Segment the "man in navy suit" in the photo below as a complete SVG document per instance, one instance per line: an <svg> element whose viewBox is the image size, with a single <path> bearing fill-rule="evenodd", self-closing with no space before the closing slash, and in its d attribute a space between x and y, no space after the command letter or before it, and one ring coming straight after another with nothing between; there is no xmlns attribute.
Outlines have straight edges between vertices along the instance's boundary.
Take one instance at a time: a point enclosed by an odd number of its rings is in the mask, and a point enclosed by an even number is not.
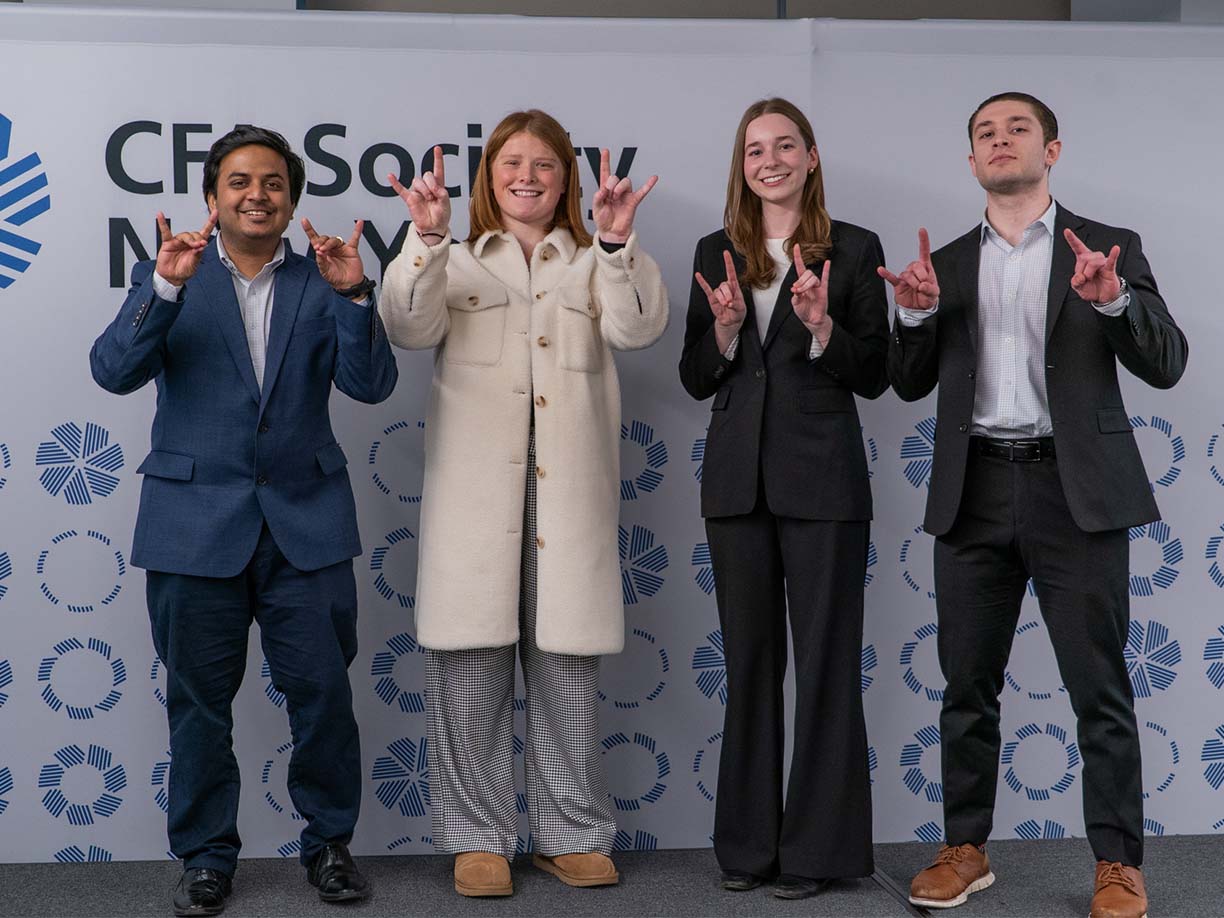
<svg viewBox="0 0 1224 918"><path fill-rule="evenodd" d="M131 560L147 571L147 598L155 648L166 666L171 762L168 826L171 849L186 867L173 896L176 916L215 915L224 910L240 846L236 825L240 778L231 743L231 704L244 675L249 624L257 620L274 684L286 697L294 746L287 781L292 802L303 818L301 861L325 902L365 898L369 887L346 850L360 809L360 756L347 669L357 651L357 604L352 560L361 550L345 456L331 429L328 406L333 384L358 402L377 403L391 395L398 373L359 256L360 222L349 240L320 236L303 220L316 260L296 255L283 237L305 184L305 166L279 133L243 126L214 143L204 164L203 192L211 214L201 231L173 235L160 213L161 244L156 261L136 264L126 302L90 351L92 374L102 388L124 395L154 380L158 393L149 454L138 470L144 477Z"/></svg>

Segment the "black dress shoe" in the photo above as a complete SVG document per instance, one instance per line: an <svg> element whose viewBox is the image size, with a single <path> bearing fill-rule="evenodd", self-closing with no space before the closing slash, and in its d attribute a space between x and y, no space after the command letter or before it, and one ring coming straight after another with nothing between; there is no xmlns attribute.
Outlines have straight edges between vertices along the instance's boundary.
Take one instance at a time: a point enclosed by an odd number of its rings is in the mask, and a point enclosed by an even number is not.
<svg viewBox="0 0 1224 918"><path fill-rule="evenodd" d="M345 844L337 842L327 844L312 860L307 869L307 880L317 888L320 899L326 902L354 901L366 898L369 894L369 884L355 864Z"/></svg>
<svg viewBox="0 0 1224 918"><path fill-rule="evenodd" d="M748 872L729 870L723 870L721 876L720 885L723 890L735 892L743 892L758 888L764 881L763 877Z"/></svg>
<svg viewBox="0 0 1224 918"><path fill-rule="evenodd" d="M829 886L831 880L805 877L791 874L783 874L776 880L773 893L775 897L786 899L804 899L818 894Z"/></svg>
<svg viewBox="0 0 1224 918"><path fill-rule="evenodd" d="M173 899L174 913L179 918L192 918L192 916L212 916L220 914L225 909L225 899L231 894L232 886L231 878L217 870L206 868L186 868L181 876L175 890Z"/></svg>

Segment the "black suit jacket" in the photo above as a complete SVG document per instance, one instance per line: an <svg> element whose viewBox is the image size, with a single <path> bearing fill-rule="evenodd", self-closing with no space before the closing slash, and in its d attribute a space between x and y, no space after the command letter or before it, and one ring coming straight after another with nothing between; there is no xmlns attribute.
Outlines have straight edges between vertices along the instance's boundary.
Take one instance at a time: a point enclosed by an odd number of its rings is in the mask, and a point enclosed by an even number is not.
<svg viewBox="0 0 1224 918"><path fill-rule="evenodd" d="M814 361L808 358L812 336L792 310L790 288L797 277L793 264L785 277L763 342L752 314L742 325L737 355L729 362L719 352L707 297L694 280L690 296L680 374L685 389L698 401L714 396L703 461L701 507L703 517L736 516L753 511L761 479L769 509L777 516L823 520L871 520L872 503L860 424L854 394L874 399L888 387L885 365L888 338L887 299L876 268L883 263L883 251L876 234L851 224L833 221L828 312L835 326L823 354ZM724 250L732 252L738 273L746 266L722 229L698 241L693 268L713 286L725 280ZM806 265L819 276L824 262ZM752 291L742 288L751 313Z"/></svg>
<svg viewBox="0 0 1224 918"><path fill-rule="evenodd" d="M1150 522L1160 518L1118 387L1117 363L1155 388L1170 388L1183 375L1188 345L1162 299L1136 233L1079 217L1057 206L1045 334L1045 373L1059 474L1073 520L1085 531L1116 530ZM938 536L949 532L956 518L963 488L977 366L980 225L931 255L941 291L937 315L914 329L895 321L888 352L888 377L902 400L921 399L939 384L934 462L924 525L927 532ZM1093 250L1108 252L1115 243L1122 248L1116 270L1130 285L1130 303L1122 315L1108 318L1077 296L1070 285L1076 259L1063 233L1069 227Z"/></svg>

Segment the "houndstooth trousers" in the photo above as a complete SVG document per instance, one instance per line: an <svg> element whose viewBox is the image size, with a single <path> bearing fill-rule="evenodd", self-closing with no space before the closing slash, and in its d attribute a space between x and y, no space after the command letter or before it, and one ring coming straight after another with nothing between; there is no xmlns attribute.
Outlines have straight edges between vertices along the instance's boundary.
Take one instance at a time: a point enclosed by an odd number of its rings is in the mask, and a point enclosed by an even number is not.
<svg viewBox="0 0 1224 918"><path fill-rule="evenodd" d="M526 733L523 753L528 814L534 850L547 856L578 852L611 853L616 827L603 770L598 727L598 657L543 652L535 643L537 580L535 436L533 423L528 448L520 588L520 639L517 646L526 690ZM426 674L433 839L436 848L445 853L488 851L512 859L516 853L518 818L515 789L514 714L515 646L449 651L427 650Z"/></svg>

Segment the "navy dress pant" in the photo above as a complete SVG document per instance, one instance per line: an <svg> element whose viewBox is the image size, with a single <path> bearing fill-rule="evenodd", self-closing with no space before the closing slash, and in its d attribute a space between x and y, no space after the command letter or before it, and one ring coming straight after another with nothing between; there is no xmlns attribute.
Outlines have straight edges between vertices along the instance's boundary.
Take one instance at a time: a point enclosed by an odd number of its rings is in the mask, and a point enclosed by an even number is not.
<svg viewBox="0 0 1224 918"><path fill-rule="evenodd" d="M326 842L349 842L358 816L361 785L361 761L347 668L357 653L357 598L351 560L306 573L290 566L265 525L252 559L238 576L227 578L209 578L147 571L147 598L155 648L166 668L171 761L169 781L168 833L171 851L188 868L211 868L233 876L240 846L237 819L241 775L232 749L232 704L246 669L248 631L254 619L260 626L261 641L275 687L285 695L294 747L288 769L288 794L306 824L301 834L301 861L308 864Z"/></svg>

